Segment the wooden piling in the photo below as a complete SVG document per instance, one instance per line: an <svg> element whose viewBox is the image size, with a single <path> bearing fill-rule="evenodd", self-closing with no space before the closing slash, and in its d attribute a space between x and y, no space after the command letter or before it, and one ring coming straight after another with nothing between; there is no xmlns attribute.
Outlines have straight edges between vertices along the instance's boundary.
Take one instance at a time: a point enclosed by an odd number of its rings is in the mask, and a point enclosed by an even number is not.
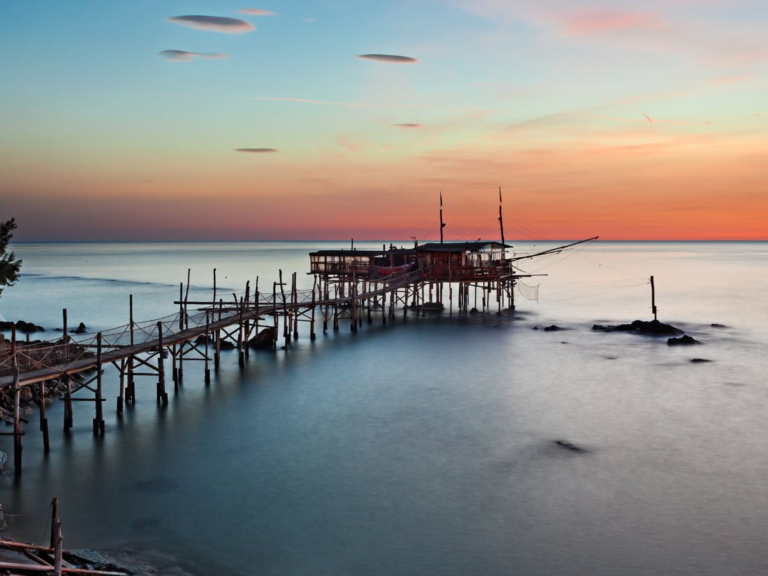
<svg viewBox="0 0 768 576"><path fill-rule="evenodd" d="M12 356L14 403L14 471L16 477L20 477L22 470L22 454L23 450L22 439L23 434L20 411L20 389L18 358L16 346L16 332L15 325L12 329L12 342L11 346Z"/></svg>
<svg viewBox="0 0 768 576"><path fill-rule="evenodd" d="M103 418L102 393L102 376L103 372L102 359L102 333L97 333L97 345L96 368L97 371L96 380L97 385L95 399L95 417L93 421L94 435L104 434L105 430L105 422Z"/></svg>
<svg viewBox="0 0 768 576"><path fill-rule="evenodd" d="M204 361L204 379L206 385L210 383L209 355L209 317L210 313L206 310L206 323L205 338Z"/></svg>
<svg viewBox="0 0 768 576"><path fill-rule="evenodd" d="M40 388L40 429L43 435L44 453L48 454L50 449L49 440L48 423L46 413L45 382L40 382L39 386Z"/></svg>
<svg viewBox="0 0 768 576"><path fill-rule="evenodd" d="M53 497L51 505L51 523L50 544L50 548L55 548L56 544L56 533L55 526L58 519L58 499Z"/></svg>
<svg viewBox="0 0 768 576"><path fill-rule="evenodd" d="M167 404L168 400L168 396L165 387L165 377L164 360L163 356L164 352L163 341L163 327L162 322L158 321L157 323L158 337L158 347L157 351L158 357L158 372L157 395L157 402L160 403Z"/></svg>
<svg viewBox="0 0 768 576"><path fill-rule="evenodd" d="M128 372L127 395L127 400L135 404L135 394L134 371L134 356L130 355L128 358ZM133 297L131 293L129 297L130 332L130 342L132 348L134 345L134 333L133 310Z"/></svg>

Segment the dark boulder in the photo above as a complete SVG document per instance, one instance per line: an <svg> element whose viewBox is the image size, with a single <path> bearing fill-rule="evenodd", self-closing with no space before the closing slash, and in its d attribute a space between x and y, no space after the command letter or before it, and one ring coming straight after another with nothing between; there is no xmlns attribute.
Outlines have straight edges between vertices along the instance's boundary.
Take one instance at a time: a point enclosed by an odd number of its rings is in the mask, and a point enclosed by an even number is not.
<svg viewBox="0 0 768 576"><path fill-rule="evenodd" d="M673 326L654 320L650 321L635 320L631 324L609 325L603 325L595 324L592 329L595 331L614 332L627 332L635 334L657 336L669 336L683 334L683 331Z"/></svg>
<svg viewBox="0 0 768 576"><path fill-rule="evenodd" d="M46 330L42 327L22 320L18 320L17 322L5 321L0 321L0 330L10 331L15 327L18 332L24 333L28 333L41 332Z"/></svg>
<svg viewBox="0 0 768 576"><path fill-rule="evenodd" d="M701 358L694 358L689 361L692 363L707 363L712 362L712 360Z"/></svg>
<svg viewBox="0 0 768 576"><path fill-rule="evenodd" d="M255 349L268 350L273 350L276 339L277 331L276 327L268 327L263 329L255 336L248 341L248 345Z"/></svg>
<svg viewBox="0 0 768 576"><path fill-rule="evenodd" d="M226 339L222 339L219 345L220 350L221 349L233 349L237 346L231 341Z"/></svg>
<svg viewBox="0 0 768 576"><path fill-rule="evenodd" d="M74 329L70 330L70 333L81 334L87 333L87 329L85 324L81 322L76 329Z"/></svg>
<svg viewBox="0 0 768 576"><path fill-rule="evenodd" d="M583 452L584 450L568 441L564 440L555 440L554 443L559 446L573 452Z"/></svg>
<svg viewBox="0 0 768 576"><path fill-rule="evenodd" d="M713 328L727 328L727 326L722 324L716 323L712 323L711 326Z"/></svg>
<svg viewBox="0 0 768 576"><path fill-rule="evenodd" d="M544 330L548 332L564 330L561 328L555 325L550 325L552 326L545 327Z"/></svg>
<svg viewBox="0 0 768 576"><path fill-rule="evenodd" d="M682 337L676 338L669 338L667 342L668 345L689 345L700 344L702 343L687 335L683 335Z"/></svg>
<svg viewBox="0 0 768 576"><path fill-rule="evenodd" d="M472 308L469 313L472 314L478 314L479 312L477 308Z"/></svg>

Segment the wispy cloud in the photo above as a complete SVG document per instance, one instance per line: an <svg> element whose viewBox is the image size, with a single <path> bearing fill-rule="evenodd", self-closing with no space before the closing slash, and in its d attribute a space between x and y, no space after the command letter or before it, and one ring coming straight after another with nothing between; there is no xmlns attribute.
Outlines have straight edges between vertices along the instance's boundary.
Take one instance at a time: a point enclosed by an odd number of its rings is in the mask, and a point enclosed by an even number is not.
<svg viewBox="0 0 768 576"><path fill-rule="evenodd" d="M606 9L577 12L568 15L562 20L568 33L579 36L597 33L630 29L655 29L664 25L660 20L649 14L645 13Z"/></svg>
<svg viewBox="0 0 768 576"><path fill-rule="evenodd" d="M316 18L312 17L307 17L302 19L302 21L306 23L311 23L316 21Z"/></svg>
<svg viewBox="0 0 768 576"><path fill-rule="evenodd" d="M254 8L245 8L237 11L240 13L255 16L272 16L276 14L271 11L262 9Z"/></svg>
<svg viewBox="0 0 768 576"><path fill-rule="evenodd" d="M179 50L165 50L158 53L158 55L169 61L176 62L190 62L197 58L212 60L217 60L226 59L229 55L222 53L202 53Z"/></svg>
<svg viewBox="0 0 768 576"><path fill-rule="evenodd" d="M641 115L645 117L645 118L649 123L653 123L653 121L650 117L650 116L643 112L640 112Z"/></svg>
<svg viewBox="0 0 768 576"><path fill-rule="evenodd" d="M235 150L238 152L243 153L258 154L262 154L277 153L279 150L272 148L241 148Z"/></svg>
<svg viewBox="0 0 768 576"><path fill-rule="evenodd" d="M246 100L261 101L284 102L326 106L350 107L357 108L394 108L417 109L439 110L443 111L471 113L475 114L479 113L486 114L494 112L499 112L499 110L445 107L429 105L415 104L373 103L349 102L325 101L297 98L275 97L245 97Z"/></svg>
<svg viewBox="0 0 768 576"><path fill-rule="evenodd" d="M392 127L403 128L411 129L422 128L423 126L422 124L414 123L399 123L397 124L393 124Z"/></svg>
<svg viewBox="0 0 768 576"><path fill-rule="evenodd" d="M380 62L398 64L413 64L419 62L415 58L399 55L377 54L363 54L356 57L362 59Z"/></svg>
<svg viewBox="0 0 768 576"><path fill-rule="evenodd" d="M235 18L208 16L192 15L172 17L168 21L179 25L202 30L211 31L228 34L242 34L254 31L255 27L251 23Z"/></svg>

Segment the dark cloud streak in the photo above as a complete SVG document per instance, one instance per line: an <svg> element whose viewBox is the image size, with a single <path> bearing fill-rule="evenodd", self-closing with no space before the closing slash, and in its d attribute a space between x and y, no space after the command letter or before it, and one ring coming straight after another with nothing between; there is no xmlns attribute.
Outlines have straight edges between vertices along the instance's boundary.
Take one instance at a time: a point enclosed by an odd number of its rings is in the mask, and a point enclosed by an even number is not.
<svg viewBox="0 0 768 576"><path fill-rule="evenodd" d="M418 63L418 60L410 57L398 55L378 54L363 54L356 57L362 59L380 62L398 64L411 64Z"/></svg>
<svg viewBox="0 0 768 576"><path fill-rule="evenodd" d="M277 149L269 148L241 148L235 150L241 153L260 154L277 153L278 151Z"/></svg>
<svg viewBox="0 0 768 576"><path fill-rule="evenodd" d="M181 50L165 50L158 53L158 56L172 62L190 62L197 58L211 60L217 60L226 59L229 55L222 53L200 53Z"/></svg>
<svg viewBox="0 0 768 576"><path fill-rule="evenodd" d="M235 18L194 15L170 17L168 21L176 24L201 30L212 31L228 34L242 34L254 31L255 27L251 23Z"/></svg>

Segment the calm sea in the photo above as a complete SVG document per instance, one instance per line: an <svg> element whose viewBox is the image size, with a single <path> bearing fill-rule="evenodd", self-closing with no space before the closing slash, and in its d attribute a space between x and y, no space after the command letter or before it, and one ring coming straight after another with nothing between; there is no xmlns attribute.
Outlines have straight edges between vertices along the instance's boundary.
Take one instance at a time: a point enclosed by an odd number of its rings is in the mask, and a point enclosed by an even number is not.
<svg viewBox="0 0 768 576"><path fill-rule="evenodd" d="M138 379L137 402L119 419L115 416L116 371L105 373L107 434L96 440L92 433L93 403L76 402L73 433L62 434L62 404L58 401L48 410L52 447L44 458L36 411L26 427L23 478L15 484L12 471L0 479L0 502L5 513L30 515L14 518L5 535L36 542L44 538L48 513L38 511L58 496L66 548L133 547L162 565L164 574L434 576L569 575L751 575L768 573L768 355L768 243L596 243L584 249L521 264L526 271L548 275L525 281L540 286L539 303L519 297L517 314L399 318L383 326L380 316L355 335L345 326L310 343L306 327L288 351L254 353L241 371L234 352L224 352L221 368L208 388L203 383L201 362L186 366L183 386L164 409L156 405L154 379ZM310 286L307 252L330 243L152 244L16 244L16 253L24 259L23 278L0 297L1 317L31 321L52 330L61 326L61 308L68 308L69 323L99 330L128 322L128 294L133 294L137 320L172 314L180 283L192 268L192 294L208 299L215 267L221 288L241 292L247 280L270 288L279 271L298 272L300 285ZM649 276L655 275L660 319L676 325L704 343L695 347L669 347L664 339L591 331L591 325L651 318ZM561 438L585 449L575 454L552 443ZM525 253L550 245L515 244ZM12 453L11 438L2 437L0 450ZM567 330L544 332L553 323Z"/></svg>

